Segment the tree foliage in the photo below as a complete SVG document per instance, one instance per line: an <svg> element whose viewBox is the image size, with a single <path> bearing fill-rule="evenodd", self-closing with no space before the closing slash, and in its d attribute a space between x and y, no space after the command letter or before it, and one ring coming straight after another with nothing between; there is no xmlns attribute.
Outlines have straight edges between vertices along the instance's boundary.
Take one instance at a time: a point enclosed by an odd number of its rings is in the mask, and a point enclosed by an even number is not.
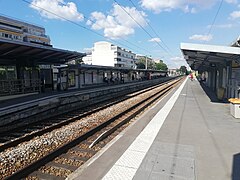
<svg viewBox="0 0 240 180"><path fill-rule="evenodd" d="M137 69L145 69L145 64L142 62L138 62L137 64L136 62Z"/></svg>
<svg viewBox="0 0 240 180"><path fill-rule="evenodd" d="M168 68L166 64L162 61L158 62L160 63L156 63L156 69L159 70L166 70L164 71L168 70Z"/></svg>
<svg viewBox="0 0 240 180"><path fill-rule="evenodd" d="M145 69L145 62L146 62L144 58L140 58L136 63L137 69Z"/></svg>
<svg viewBox="0 0 240 180"><path fill-rule="evenodd" d="M82 58L82 57L75 60L75 64L82 64L83 62Z"/></svg>
<svg viewBox="0 0 240 180"><path fill-rule="evenodd" d="M182 74L186 74L187 70L186 66L182 66L180 67L180 71Z"/></svg>
<svg viewBox="0 0 240 180"><path fill-rule="evenodd" d="M158 70L168 70L168 68L166 64L165 64L161 59L159 63L154 62L151 58L147 58L147 69ZM137 68L138 69L145 69L146 65L146 57L142 57L136 62Z"/></svg>

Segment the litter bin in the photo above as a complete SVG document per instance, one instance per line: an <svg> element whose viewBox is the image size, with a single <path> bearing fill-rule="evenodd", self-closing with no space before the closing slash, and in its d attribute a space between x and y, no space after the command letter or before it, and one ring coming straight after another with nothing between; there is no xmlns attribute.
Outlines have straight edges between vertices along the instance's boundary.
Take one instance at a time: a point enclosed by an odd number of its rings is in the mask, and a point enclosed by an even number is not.
<svg viewBox="0 0 240 180"><path fill-rule="evenodd" d="M230 105L230 112L232 116L236 118L240 118L240 99L236 98L231 98L229 99Z"/></svg>

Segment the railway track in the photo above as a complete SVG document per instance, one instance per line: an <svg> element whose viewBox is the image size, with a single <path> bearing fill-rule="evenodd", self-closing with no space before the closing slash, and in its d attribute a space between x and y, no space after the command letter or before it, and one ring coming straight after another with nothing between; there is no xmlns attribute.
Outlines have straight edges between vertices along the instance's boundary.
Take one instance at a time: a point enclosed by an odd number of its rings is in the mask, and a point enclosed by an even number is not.
<svg viewBox="0 0 240 180"><path fill-rule="evenodd" d="M104 108L100 111L81 119L81 127L79 130L79 121L78 125L73 123L71 127L69 127L68 137L66 138L56 140L53 134L59 133L57 137L61 137L61 133L64 138L66 129L65 130L52 132L47 135L44 135L39 138L46 143L41 147L43 152L36 153L37 151L32 150L29 154L30 159L24 161L19 159L12 162L12 166L4 171L1 172L2 178L11 179L17 179L25 177L28 179L63 179L65 178L90 158L117 134L121 129L125 127L129 121L161 97L178 83L182 80L173 81L175 82L167 83L159 87L139 93L134 97L137 99L131 101L126 105L124 101ZM34 138L32 144L31 148L38 149L36 144L33 143L34 142L38 142L38 138ZM97 121L93 120L97 113L102 113L104 116L99 115ZM10 150L6 150L5 154L9 157L11 151L11 147ZM4 159L0 152L0 163ZM108 115L103 113L104 110L109 111ZM114 106L118 106L122 108L114 109ZM88 122L87 125L82 126L84 122ZM74 132L70 131L76 127L77 127ZM54 144L53 142L58 142L58 144ZM0 166L4 165L2 162ZM50 137L51 141L49 146ZM20 144L18 148L21 148ZM5 161L7 159L5 155ZM16 157L12 157L13 160ZM6 168L6 162L4 168ZM24 142L22 146L24 147Z"/></svg>
<svg viewBox="0 0 240 180"><path fill-rule="evenodd" d="M150 91L150 90L160 86L163 84L167 83L168 81L165 82L151 87L146 89L125 95L124 96L120 94L118 97L114 97L114 98L91 106L80 110L75 110L69 113L59 116L52 118L47 119L39 122L35 122L31 124L24 125L20 127L16 128L9 132L5 133L0 133L0 152L1 152L8 148L16 146L20 143L27 141L37 136L39 136L45 133L61 127L75 121L85 117L102 109L106 108L123 101L127 99L131 98L145 92Z"/></svg>

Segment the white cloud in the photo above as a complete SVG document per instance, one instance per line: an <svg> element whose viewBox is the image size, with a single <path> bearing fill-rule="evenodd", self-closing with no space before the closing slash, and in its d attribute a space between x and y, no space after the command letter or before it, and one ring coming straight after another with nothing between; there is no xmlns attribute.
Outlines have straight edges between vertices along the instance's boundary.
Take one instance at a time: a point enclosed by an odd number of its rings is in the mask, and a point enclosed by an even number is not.
<svg viewBox="0 0 240 180"><path fill-rule="evenodd" d="M197 10L198 9L210 8L211 7L215 4L220 2L220 0L190 0L192 1L186 0L141 0L140 2L142 7L155 12L155 13L159 13L163 11L170 11L176 9L180 9L185 12L188 13L195 13ZM230 3L237 3L237 0L225 0L225 2Z"/></svg>
<svg viewBox="0 0 240 180"><path fill-rule="evenodd" d="M218 28L225 29L234 27L234 25L232 24L222 24L218 25L213 25L214 28ZM212 25L208 25L207 28L211 28Z"/></svg>
<svg viewBox="0 0 240 180"><path fill-rule="evenodd" d="M142 18L147 16L146 15L145 13L141 11L137 11L133 6L133 8L127 7L121 7L116 4L114 4L112 9L108 15L106 15L101 12L93 12L91 15L90 19L87 23L87 25L91 25L92 29L97 30L103 30L104 32L104 36L113 39L118 39L129 35L134 33L135 32L134 28L138 27L137 21L141 26L146 26L146 21ZM129 15L125 12L126 11L134 18L132 19ZM122 9L122 8L126 10L125 11Z"/></svg>
<svg viewBox="0 0 240 180"><path fill-rule="evenodd" d="M93 48L83 48L83 52L88 53L92 52Z"/></svg>
<svg viewBox="0 0 240 180"><path fill-rule="evenodd" d="M195 34L197 35L193 35L188 38L191 40L204 41L208 41L212 40L213 36L212 38L212 35L199 35Z"/></svg>
<svg viewBox="0 0 240 180"><path fill-rule="evenodd" d="M161 42L160 38L153 38L148 41L150 42Z"/></svg>
<svg viewBox="0 0 240 180"><path fill-rule="evenodd" d="M240 18L240 11L235 11L231 13L230 16L231 19L235 19Z"/></svg>
<svg viewBox="0 0 240 180"><path fill-rule="evenodd" d="M83 15L77 11L77 7L75 3L71 2L65 3L64 0L33 0L31 4L30 5L31 8L35 9L39 12L41 16L51 19L59 19L63 20L61 17L63 17L69 20L76 21L82 21L83 19ZM55 13L53 14L49 13L50 12ZM47 11L44 11L45 8ZM48 10L49 12L47 12Z"/></svg>
<svg viewBox="0 0 240 180"><path fill-rule="evenodd" d="M232 4L237 4L238 2L238 0L225 0L225 2Z"/></svg>
<svg viewBox="0 0 240 180"><path fill-rule="evenodd" d="M188 69L189 67L185 59L183 58L185 57L179 56L175 56L177 57L170 58L170 63L168 65L169 68L180 68L182 66L186 66Z"/></svg>

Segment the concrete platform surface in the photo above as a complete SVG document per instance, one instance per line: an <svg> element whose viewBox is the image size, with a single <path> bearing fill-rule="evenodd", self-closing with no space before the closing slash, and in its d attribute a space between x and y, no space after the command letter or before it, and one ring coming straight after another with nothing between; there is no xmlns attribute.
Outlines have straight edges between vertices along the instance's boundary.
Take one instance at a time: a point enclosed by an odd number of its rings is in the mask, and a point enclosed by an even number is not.
<svg viewBox="0 0 240 180"><path fill-rule="evenodd" d="M148 179L155 180L214 180L240 180L240 120L233 118L230 114L229 104L214 102L206 95L206 88L203 90L198 81L192 81L188 80L180 88L176 88L157 104L141 116L138 121L134 123L112 141L108 146L87 162L85 166L81 167L66 179L79 179L83 180L106 179L124 179L144 180Z"/></svg>

